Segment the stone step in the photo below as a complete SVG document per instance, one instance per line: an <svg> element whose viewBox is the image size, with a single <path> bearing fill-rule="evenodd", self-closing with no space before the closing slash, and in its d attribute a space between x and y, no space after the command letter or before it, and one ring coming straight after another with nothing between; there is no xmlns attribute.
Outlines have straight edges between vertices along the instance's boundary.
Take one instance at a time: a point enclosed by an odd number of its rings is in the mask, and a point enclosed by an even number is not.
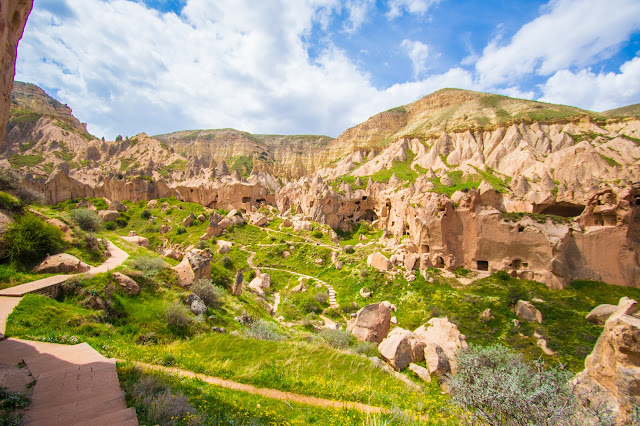
<svg viewBox="0 0 640 426"><path fill-rule="evenodd" d="M138 425L138 423L135 408L127 408L122 410L91 419L91 421L84 420L68 424L68 426L84 426L88 425L93 426L112 426L112 425L124 422L131 422L129 424L134 425Z"/></svg>
<svg viewBox="0 0 640 426"><path fill-rule="evenodd" d="M124 394L122 391L108 395L103 394L91 398L60 405L56 404L55 406L38 408L28 412L25 416L26 422L35 426L49 422L54 422L58 424L66 424L70 422L77 422L81 419L91 420L91 419L125 409L126 405Z"/></svg>

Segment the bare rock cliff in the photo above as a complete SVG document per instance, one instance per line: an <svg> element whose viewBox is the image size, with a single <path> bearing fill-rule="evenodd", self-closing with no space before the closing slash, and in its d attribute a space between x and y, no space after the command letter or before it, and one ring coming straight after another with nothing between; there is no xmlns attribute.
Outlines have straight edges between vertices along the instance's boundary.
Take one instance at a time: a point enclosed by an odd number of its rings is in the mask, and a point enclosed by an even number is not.
<svg viewBox="0 0 640 426"><path fill-rule="evenodd" d="M0 92L1 96L0 103L0 145L5 134L7 120L9 116L10 100L15 72L15 64L17 53L18 42L22 37L26 22L33 6L33 0L9 0L0 2L0 44L3 52L0 56Z"/></svg>

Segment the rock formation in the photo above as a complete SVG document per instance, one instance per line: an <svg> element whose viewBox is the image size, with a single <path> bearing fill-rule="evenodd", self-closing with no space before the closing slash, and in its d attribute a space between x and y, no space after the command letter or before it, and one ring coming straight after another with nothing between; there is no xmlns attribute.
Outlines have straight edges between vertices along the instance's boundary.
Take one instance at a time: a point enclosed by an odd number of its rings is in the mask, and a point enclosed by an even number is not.
<svg viewBox="0 0 640 426"><path fill-rule="evenodd" d="M600 404L605 404L614 411L618 424L628 424L630 413L634 406L640 405L640 318L634 315L638 312L637 301L623 297L616 310L605 323L603 331L592 352L585 361L585 370L578 374L574 380L577 394L581 396L585 405L596 406Z"/></svg>
<svg viewBox="0 0 640 426"><path fill-rule="evenodd" d="M27 20L33 6L33 0L18 0L14 1L3 2L0 6L0 43L3 52L0 58L0 96L0 144L1 146L5 135L11 102L12 89L14 84L15 66L18 45L19 41L22 37Z"/></svg>
<svg viewBox="0 0 640 426"><path fill-rule="evenodd" d="M181 286L188 286L198 279L211 279L211 255L207 250L192 249L185 254L181 263L173 268L178 274L179 282Z"/></svg>
<svg viewBox="0 0 640 426"><path fill-rule="evenodd" d="M41 263L34 268L34 272L41 273L52 273L56 274L65 273L77 273L89 271L90 266L86 264L76 257L66 253L61 253L59 254L47 256Z"/></svg>
<svg viewBox="0 0 640 426"><path fill-rule="evenodd" d="M352 314L347 326L347 330L351 332L353 336L360 340L380 343L386 338L390 328L391 311L389 302L382 302L369 305L359 310L356 314Z"/></svg>

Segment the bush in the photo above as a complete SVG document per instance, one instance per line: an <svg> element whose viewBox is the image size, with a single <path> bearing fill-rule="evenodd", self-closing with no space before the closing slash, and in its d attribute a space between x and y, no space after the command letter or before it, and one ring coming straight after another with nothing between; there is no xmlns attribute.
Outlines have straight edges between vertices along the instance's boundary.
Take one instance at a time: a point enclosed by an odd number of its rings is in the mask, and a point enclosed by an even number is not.
<svg viewBox="0 0 640 426"><path fill-rule="evenodd" d="M160 271L168 267L168 265L162 258L149 256L139 256L132 260L131 263L133 267L143 272L146 277L153 277L157 275Z"/></svg>
<svg viewBox="0 0 640 426"><path fill-rule="evenodd" d="M519 300L528 300L530 295L528 291L523 286L518 283L509 286L506 296L506 303L511 307L515 306Z"/></svg>
<svg viewBox="0 0 640 426"><path fill-rule="evenodd" d="M229 289L231 287L232 281L228 270L216 264L211 264L211 283L216 286Z"/></svg>
<svg viewBox="0 0 640 426"><path fill-rule="evenodd" d="M355 248L352 246L347 246L344 251L346 252L344 253L351 254L355 253Z"/></svg>
<svg viewBox="0 0 640 426"><path fill-rule="evenodd" d="M319 239L323 237L323 232L319 230L312 232L312 236Z"/></svg>
<svg viewBox="0 0 640 426"><path fill-rule="evenodd" d="M221 264L224 268L229 269L229 270L233 268L233 263L232 259L228 256L224 256L221 260Z"/></svg>
<svg viewBox="0 0 640 426"><path fill-rule="evenodd" d="M213 308L221 305L224 294L223 290L213 285L210 280L200 279L192 284L191 288L192 292L196 294L205 304L208 307Z"/></svg>
<svg viewBox="0 0 640 426"><path fill-rule="evenodd" d="M148 424L174 425L183 424L198 424L198 422L204 420L197 416L197 409L193 407L183 393L174 393L170 387L157 378L152 376L141 377L131 388L132 399L138 404L138 415Z"/></svg>
<svg viewBox="0 0 640 426"><path fill-rule="evenodd" d="M176 334L181 335L187 334L189 327L193 324L193 320L190 316L188 310L180 304L174 303L168 306L165 312L166 316L166 322L169 330Z"/></svg>
<svg viewBox="0 0 640 426"><path fill-rule="evenodd" d="M179 235L184 234L187 232L185 227L181 226L176 229L176 233Z"/></svg>
<svg viewBox="0 0 640 426"><path fill-rule="evenodd" d="M12 261L24 266L31 266L42 261L47 254L54 254L58 253L64 249L64 244L62 232L57 227L48 224L34 215L29 214L24 216L17 222L10 226L4 237L7 255Z"/></svg>
<svg viewBox="0 0 640 426"><path fill-rule="evenodd" d="M330 346L339 349L346 349L354 339L350 332L344 330L332 329L323 329L319 334L321 338L325 340Z"/></svg>
<svg viewBox="0 0 640 426"><path fill-rule="evenodd" d="M508 281L512 278L511 277L506 271L498 271L493 274L493 276L496 278L501 281Z"/></svg>
<svg viewBox="0 0 640 426"><path fill-rule="evenodd" d="M128 219L124 217L121 216L121 217L116 218L115 223L122 228L124 228L128 226Z"/></svg>
<svg viewBox="0 0 640 426"><path fill-rule="evenodd" d="M5 192L0 192L0 209L18 212L21 208L21 204L19 200L15 197Z"/></svg>
<svg viewBox="0 0 640 426"><path fill-rule="evenodd" d="M163 357L163 362L161 363L165 366L170 366L175 364L175 357L170 353L165 353Z"/></svg>
<svg viewBox="0 0 640 426"><path fill-rule="evenodd" d="M114 230L116 229L118 225L113 221L109 221L104 223L104 228L107 230Z"/></svg>
<svg viewBox="0 0 640 426"><path fill-rule="evenodd" d="M149 210L145 210L141 212L141 217L145 219L149 219L151 216L151 212Z"/></svg>
<svg viewBox="0 0 640 426"><path fill-rule="evenodd" d="M519 354L510 351L507 347L500 345L485 347L472 345L466 350L460 351L457 356L458 373L448 381L452 396L452 401L471 413L472 420L485 422L491 425L520 424L583 424L584 418L579 415L580 407L568 383L571 373L561 368L545 369L543 362L539 360L532 365L525 362Z"/></svg>
<svg viewBox="0 0 640 426"><path fill-rule="evenodd" d="M90 231L94 232L98 231L102 228L103 224L102 219L98 216L96 212L84 208L82 209L78 209L71 212L71 217L74 222L84 231Z"/></svg>
<svg viewBox="0 0 640 426"><path fill-rule="evenodd" d="M260 340L279 341L284 338L284 334L281 333L276 324L262 320L254 321L249 328L245 329L244 334L247 337Z"/></svg>

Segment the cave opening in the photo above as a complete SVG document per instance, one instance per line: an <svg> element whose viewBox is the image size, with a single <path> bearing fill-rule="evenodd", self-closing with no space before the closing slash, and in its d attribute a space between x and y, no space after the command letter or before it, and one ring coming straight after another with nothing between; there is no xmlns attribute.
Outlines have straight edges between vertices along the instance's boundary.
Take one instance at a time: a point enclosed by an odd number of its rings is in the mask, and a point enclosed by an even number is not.
<svg viewBox="0 0 640 426"><path fill-rule="evenodd" d="M251 197L243 197L242 199L242 203L247 203L251 202Z"/></svg>
<svg viewBox="0 0 640 426"><path fill-rule="evenodd" d="M444 260L442 257L438 256L436 260L435 268L444 268L445 265Z"/></svg>
<svg viewBox="0 0 640 426"><path fill-rule="evenodd" d="M378 217L376 213L371 209L368 209L364 211L360 218L363 220L370 222L372 222L378 219Z"/></svg>
<svg viewBox="0 0 640 426"><path fill-rule="evenodd" d="M488 271L489 269L489 262L485 260L478 260L477 263L477 269L481 271Z"/></svg>
<svg viewBox="0 0 640 426"><path fill-rule="evenodd" d="M584 205L575 204L566 202L561 202L547 207L540 211L540 214L552 215L564 217L576 217L581 215L585 209Z"/></svg>

